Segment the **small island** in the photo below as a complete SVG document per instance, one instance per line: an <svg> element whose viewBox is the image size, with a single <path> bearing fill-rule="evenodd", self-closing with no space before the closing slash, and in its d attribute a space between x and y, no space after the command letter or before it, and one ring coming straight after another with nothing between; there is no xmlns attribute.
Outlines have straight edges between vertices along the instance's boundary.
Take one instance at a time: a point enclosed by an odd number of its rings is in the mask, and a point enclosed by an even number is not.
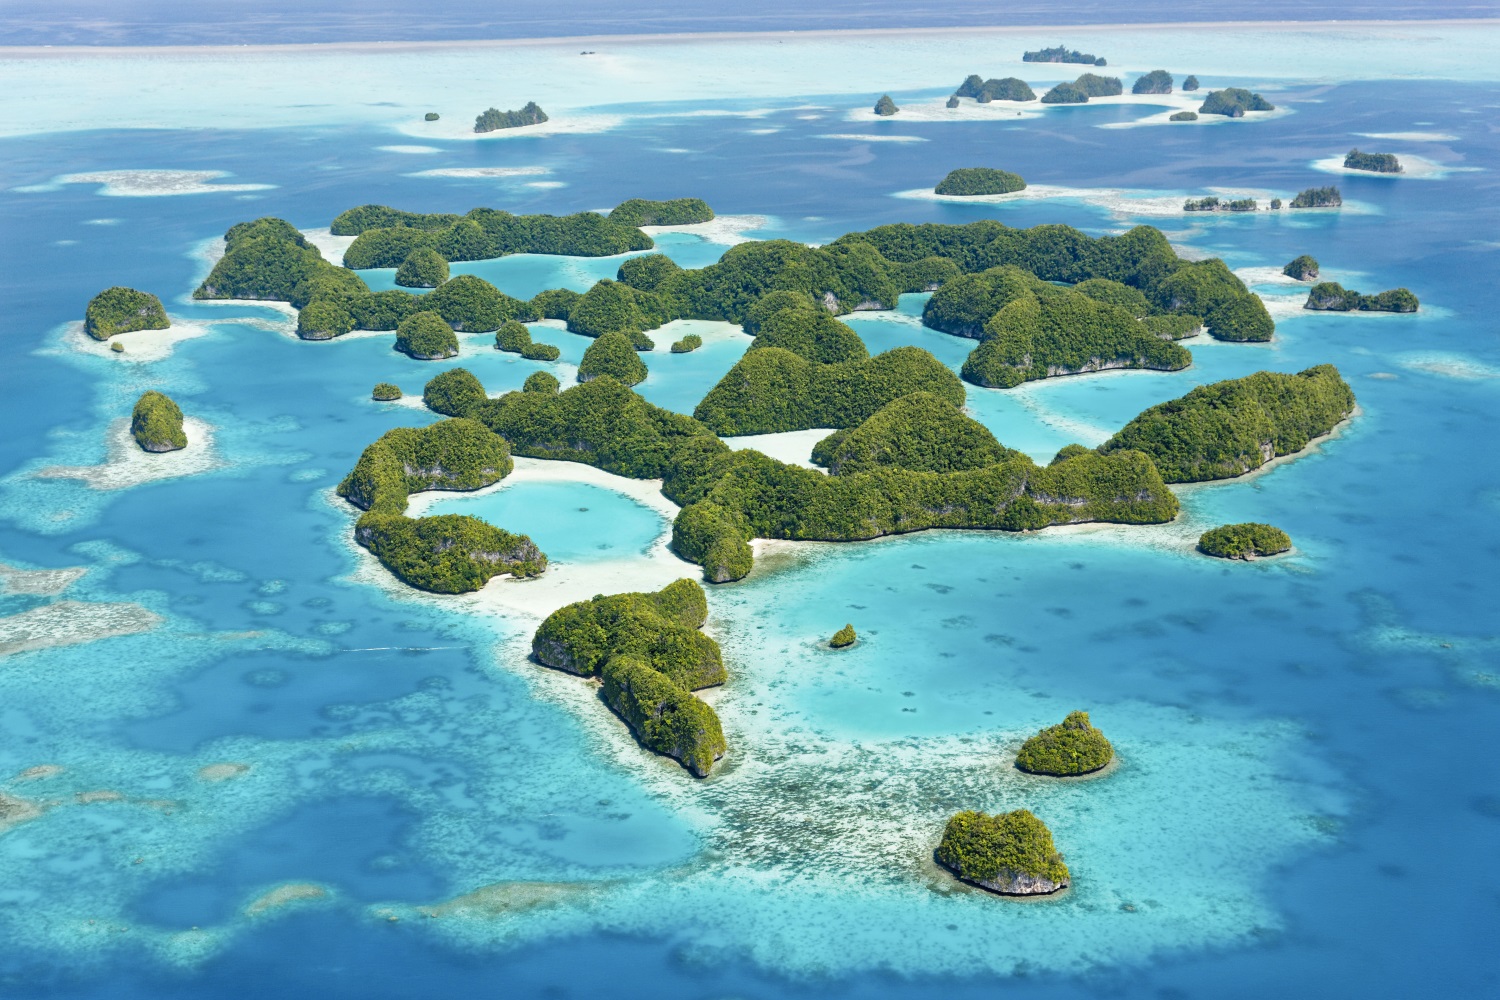
<svg viewBox="0 0 1500 1000"><path fill-rule="evenodd" d="M1190 111L1181 111L1171 114L1168 120L1171 122L1188 122L1197 121L1199 116L1196 112Z"/></svg>
<svg viewBox="0 0 1500 1000"><path fill-rule="evenodd" d="M975 811L960 812L949 819L934 858L961 880L1002 895L1029 896L1051 894L1069 886L1070 875L1062 856L1055 848L1051 832L1044 823L1028 810L1021 809L1006 813L990 815Z"/></svg>
<svg viewBox="0 0 1500 1000"><path fill-rule="evenodd" d="M402 390L395 384L383 382L375 385L372 391L372 400L385 402L398 400L403 397Z"/></svg>
<svg viewBox="0 0 1500 1000"><path fill-rule="evenodd" d="M413 314L402 321L397 328L394 349L416 360L440 360L456 356L459 352L459 345L453 328L437 312L423 311Z"/></svg>
<svg viewBox="0 0 1500 1000"><path fill-rule="evenodd" d="M166 329L171 325L158 296L123 286L115 286L102 291L88 303L85 314L84 330L92 339L105 342L115 335L143 330Z"/></svg>
<svg viewBox="0 0 1500 1000"><path fill-rule="evenodd" d="M1064 45L1033 51L1023 52L1023 61L1028 62L1059 63L1090 64L1098 66L1104 66L1108 63L1104 58L1081 52L1077 50L1069 50Z"/></svg>
<svg viewBox="0 0 1500 1000"><path fill-rule="evenodd" d="M1326 282L1313 286L1303 309L1318 311L1355 311L1413 313L1419 309L1419 299L1407 289L1399 288L1368 295L1345 289L1337 282Z"/></svg>
<svg viewBox="0 0 1500 1000"><path fill-rule="evenodd" d="M857 640L857 636L852 624L847 624L832 635L828 645L835 649L842 649L853 645Z"/></svg>
<svg viewBox="0 0 1500 1000"><path fill-rule="evenodd" d="M1254 212L1258 210L1258 202L1252 198L1242 199L1222 200L1217 197L1210 196L1200 199L1190 199L1184 202L1184 212Z"/></svg>
<svg viewBox="0 0 1500 1000"><path fill-rule="evenodd" d="M1322 187L1305 189L1295 196L1290 203L1292 209L1311 208L1340 207L1342 203L1341 192L1337 186Z"/></svg>
<svg viewBox="0 0 1500 1000"><path fill-rule="evenodd" d="M398 286L414 288L435 288L449 279L449 264L447 259L434 249L427 247L418 247L408 254L397 270L394 280Z"/></svg>
<svg viewBox="0 0 1500 1000"><path fill-rule="evenodd" d="M496 348L503 352L520 354L523 358L529 360L556 361L560 356L560 349L552 345L534 342L529 329L518 320L506 320L495 334Z"/></svg>
<svg viewBox="0 0 1500 1000"><path fill-rule="evenodd" d="M1086 72L1071 83L1059 83L1042 96L1042 103L1053 104L1072 104L1087 103L1091 97L1103 97L1118 96L1123 93L1123 86L1119 78L1102 76Z"/></svg>
<svg viewBox="0 0 1500 1000"><path fill-rule="evenodd" d="M712 221L716 215L704 200L696 198L683 198L655 201L646 199L634 198L620 203L606 216L610 221L633 227L654 226L678 226L696 224Z"/></svg>
<svg viewBox="0 0 1500 1000"><path fill-rule="evenodd" d="M881 116L893 116L900 110L888 94L887 94L881 97L876 103L873 110L876 115Z"/></svg>
<svg viewBox="0 0 1500 1000"><path fill-rule="evenodd" d="M622 655L609 659L601 671L603 700L630 729L640 744L651 751L676 760L695 777L706 778L728 749L719 719L712 708L688 690L634 656Z"/></svg>
<svg viewBox="0 0 1500 1000"><path fill-rule="evenodd" d="M440 115L435 112L427 112L424 116L424 121L431 122L440 120Z"/></svg>
<svg viewBox="0 0 1500 1000"><path fill-rule="evenodd" d="M1088 102L1089 96L1086 92L1071 83L1059 83L1047 91L1041 98L1041 102L1045 104L1082 104Z"/></svg>
<svg viewBox="0 0 1500 1000"><path fill-rule="evenodd" d="M1241 118L1248 112L1273 111L1276 107L1257 94L1241 88L1228 88L1210 92L1199 110L1200 114L1214 114L1234 118Z"/></svg>
<svg viewBox="0 0 1500 1000"><path fill-rule="evenodd" d="M1019 175L1002 170L986 167L954 168L934 189L935 194L951 196L977 196L1003 194L1024 190L1027 184Z"/></svg>
<svg viewBox="0 0 1500 1000"><path fill-rule="evenodd" d="M670 346L670 354L681 354L690 353L700 348L703 343L702 336L695 334L687 334Z"/></svg>
<svg viewBox="0 0 1500 1000"><path fill-rule="evenodd" d="M626 335L619 332L611 332L599 337L586 350L577 370L577 380L583 384L601 376L610 376L623 385L630 386L640 383L647 378L649 371Z"/></svg>
<svg viewBox="0 0 1500 1000"><path fill-rule="evenodd" d="M1115 758L1111 744L1101 731L1092 726L1087 712L1075 711L1068 714L1062 723L1044 729L1025 741L1017 755L1015 767L1028 773L1056 777L1076 777L1101 770Z"/></svg>
<svg viewBox="0 0 1500 1000"><path fill-rule="evenodd" d="M1390 153L1374 153L1362 152L1356 148L1347 153L1342 165L1346 169L1389 174L1402 173L1404 169L1395 155Z"/></svg>
<svg viewBox="0 0 1500 1000"><path fill-rule="evenodd" d="M1145 95L1168 94L1172 93L1174 80L1171 74L1164 70L1154 70L1139 77L1133 84L1132 93L1136 95Z"/></svg>
<svg viewBox="0 0 1500 1000"><path fill-rule="evenodd" d="M1319 266L1317 260L1309 255L1300 255L1283 267L1282 274L1300 281L1307 281L1316 280L1319 274Z"/></svg>
<svg viewBox="0 0 1500 1000"><path fill-rule="evenodd" d="M970 74L958 88L950 101L949 107L959 107L957 98L970 97L981 103L988 103L999 100L1019 102L1035 101L1036 96L1031 87L1023 80L1013 77L983 80L978 74Z"/></svg>
<svg viewBox="0 0 1500 1000"><path fill-rule="evenodd" d="M522 392L553 396L559 394L561 382L550 372L539 370L529 375L523 384Z"/></svg>
<svg viewBox="0 0 1500 1000"><path fill-rule="evenodd" d="M1248 561L1289 551L1291 547L1291 540L1285 532L1271 525L1251 522L1219 526L1204 533L1198 539L1197 548L1203 554L1220 558L1244 560Z"/></svg>
<svg viewBox="0 0 1500 1000"><path fill-rule="evenodd" d="M1188 92L1197 91L1200 86L1198 78L1194 75L1190 75L1183 81L1182 88L1183 91Z"/></svg>
<svg viewBox="0 0 1500 1000"><path fill-rule="evenodd" d="M533 101L527 103L520 111L512 110L501 112L497 108L491 107L477 116L473 130L476 133L485 133L506 129L536 125L548 121L548 115Z"/></svg>
<svg viewBox="0 0 1500 1000"><path fill-rule="evenodd" d="M178 405L163 393L152 390L144 393L138 400L133 409L130 430L133 437L142 450L152 453L163 453L183 449L189 444L183 428L183 414Z"/></svg>
<svg viewBox="0 0 1500 1000"><path fill-rule="evenodd" d="M424 405L432 411L448 416L457 417L467 416L476 405L485 401L488 397L478 378L465 368L457 367L439 374L426 383L422 397Z"/></svg>

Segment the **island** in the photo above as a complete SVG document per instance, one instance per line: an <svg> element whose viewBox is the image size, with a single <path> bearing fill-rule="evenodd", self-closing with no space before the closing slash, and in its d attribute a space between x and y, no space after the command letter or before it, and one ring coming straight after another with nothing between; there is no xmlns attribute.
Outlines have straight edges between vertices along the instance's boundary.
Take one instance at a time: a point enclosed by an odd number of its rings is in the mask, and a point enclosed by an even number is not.
<svg viewBox="0 0 1500 1000"><path fill-rule="evenodd" d="M1102 454L1139 452L1149 456L1167 484L1230 479L1258 468L1276 457L1298 453L1351 415L1356 397L1335 367L1324 363L1295 374L1265 372L1197 387L1183 397L1150 407L1097 449Z"/></svg>
<svg viewBox="0 0 1500 1000"><path fill-rule="evenodd" d="M1215 557L1250 561L1257 558L1279 554L1291 550L1291 540L1285 532L1271 525L1251 522L1220 526L1203 533L1196 544L1199 552Z"/></svg>
<svg viewBox="0 0 1500 1000"><path fill-rule="evenodd" d="M955 95L951 95L947 100L944 106L949 109L955 109L959 107L961 103L959 97Z"/></svg>
<svg viewBox="0 0 1500 1000"><path fill-rule="evenodd" d="M512 110L501 112L497 108L491 107L477 116L473 130L476 133L486 133L498 130L537 125L549 120L547 114L533 101L527 103L520 111Z"/></svg>
<svg viewBox="0 0 1500 1000"><path fill-rule="evenodd" d="M1211 258L1206 260L1184 263L1154 288L1155 297L1171 312L1203 316L1214 339L1237 342L1262 342L1271 340L1275 325L1259 296L1249 292L1241 280L1231 272L1221 259Z"/></svg>
<svg viewBox="0 0 1500 1000"><path fill-rule="evenodd" d="M634 198L620 203L606 216L610 221L631 227L658 226L678 226L696 224L712 221L716 215L704 200L696 198L682 198L656 201Z"/></svg>
<svg viewBox="0 0 1500 1000"><path fill-rule="evenodd" d="M1045 104L1078 104L1087 103L1089 99L1088 93L1071 83L1059 83L1047 91L1041 98L1041 102Z"/></svg>
<svg viewBox="0 0 1500 1000"><path fill-rule="evenodd" d="M1089 73L1081 74L1072 84L1090 97L1103 97L1118 96L1123 93L1123 86L1121 80L1117 77L1110 77Z"/></svg>
<svg viewBox="0 0 1500 1000"><path fill-rule="evenodd" d="M114 353L124 353L126 349L123 343L119 341L112 341L110 344L110 350Z"/></svg>
<svg viewBox="0 0 1500 1000"><path fill-rule="evenodd" d="M560 390L560 381L551 373L543 370L539 370L529 375L523 384L523 393L535 393L545 395L557 395Z"/></svg>
<svg viewBox="0 0 1500 1000"><path fill-rule="evenodd" d="M1319 266L1317 260L1311 256L1303 254L1297 257L1284 266L1281 273L1300 281L1313 281L1317 279L1319 274Z"/></svg>
<svg viewBox="0 0 1500 1000"><path fill-rule="evenodd" d="M755 336L749 350L774 347L784 349L818 364L864 361L869 358L868 349L853 328L835 318L807 294L789 291L778 291L762 297L748 311L742 323L745 332Z"/></svg>
<svg viewBox="0 0 1500 1000"><path fill-rule="evenodd" d="M142 394L133 408L130 429L133 438L142 450L151 453L164 453L183 449L189 444L183 428L183 414L178 405L166 395L153 389Z"/></svg>
<svg viewBox="0 0 1500 1000"><path fill-rule="evenodd" d="M985 167L958 168L949 172L934 188L934 193L949 196L980 196L1012 193L1026 189L1026 182L1018 175L1007 171Z"/></svg>
<svg viewBox="0 0 1500 1000"><path fill-rule="evenodd" d="M1001 895L1027 896L1050 894L1068 887L1070 875L1062 856L1055 848L1051 832L1044 823L1028 810L1021 809L1006 813L990 815L976 811L960 812L949 818L934 858L961 880Z"/></svg>
<svg viewBox="0 0 1500 1000"><path fill-rule="evenodd" d="M649 351L655 346L643 331L661 326L674 317L674 310L657 293L625 282L603 279L597 282L570 307L567 318L567 328L571 332L597 338L609 333L622 334L636 350ZM620 275L625 278L654 269L642 264L632 269L622 265ZM674 270L677 266L661 254L648 258L636 258L626 264L655 259L665 261ZM659 279L654 274L646 277L643 283L656 288Z"/></svg>
<svg viewBox="0 0 1500 1000"><path fill-rule="evenodd" d="M1258 203L1254 198L1224 200L1211 196L1196 200L1190 199L1184 203L1183 211L1188 212L1253 212L1258 210Z"/></svg>
<svg viewBox="0 0 1500 1000"><path fill-rule="evenodd" d="M1241 118L1248 112L1273 111L1276 107L1257 94L1241 88L1227 88L1222 90L1209 92L1203 104L1199 109L1200 114L1213 114L1236 118Z"/></svg>
<svg viewBox="0 0 1500 1000"><path fill-rule="evenodd" d="M474 406L485 401L488 397L478 378L465 368L457 367L439 374L425 384L422 398L424 405L433 411L447 416L458 417L467 415Z"/></svg>
<svg viewBox="0 0 1500 1000"><path fill-rule="evenodd" d="M449 279L449 261L435 250L429 247L418 247L409 253L398 267L394 280L397 285L405 287L435 288Z"/></svg>
<svg viewBox="0 0 1500 1000"><path fill-rule="evenodd" d="M604 700L630 727L643 746L673 758L698 777L705 777L727 748L715 713L689 692L724 683L727 677L718 643L699 631L707 618L707 599L700 585L684 578L655 593L630 593L601 596L568 605L550 614L533 636L532 655L541 664L584 677L599 676L604 680Z"/></svg>
<svg viewBox="0 0 1500 1000"><path fill-rule="evenodd" d="M649 371L626 335L618 332L610 332L599 337L586 349L577 371L577 379L581 384L606 375L627 386L638 384L647 378Z"/></svg>
<svg viewBox="0 0 1500 1000"><path fill-rule="evenodd" d="M917 392L895 399L858 426L835 432L815 445L811 460L836 476L893 468L944 473L983 468L1018 454L1002 446L985 426L969 417L950 401L931 393Z"/></svg>
<svg viewBox="0 0 1500 1000"><path fill-rule="evenodd" d="M403 393L399 386L390 383L382 382L375 385L372 391L372 399L379 401L392 401L402 399Z"/></svg>
<svg viewBox="0 0 1500 1000"><path fill-rule="evenodd" d="M700 348L703 343L702 336L695 334L688 334L674 342L670 347L670 353L675 354L690 353Z"/></svg>
<svg viewBox="0 0 1500 1000"><path fill-rule="evenodd" d="M440 115L435 112L428 112L424 114L424 121L431 122L440 120Z"/></svg>
<svg viewBox="0 0 1500 1000"><path fill-rule="evenodd" d="M1154 70L1137 78L1132 87L1132 93L1136 95L1145 95L1168 94L1172 93L1174 80L1171 74L1164 70Z"/></svg>
<svg viewBox="0 0 1500 1000"><path fill-rule="evenodd" d="M1062 723L1044 729L1025 741L1017 755L1015 766L1026 773L1059 777L1073 777L1100 771L1114 759L1113 747L1101 731L1092 726L1087 712L1075 711L1068 714Z"/></svg>
<svg viewBox="0 0 1500 1000"><path fill-rule="evenodd" d="M1290 207L1294 209L1309 208L1340 207L1342 203L1341 192L1337 186L1304 189L1291 200Z"/></svg>
<svg viewBox="0 0 1500 1000"><path fill-rule="evenodd" d="M1105 58L1101 58L1075 50L1068 50L1063 44L1052 48L1046 48L1035 51L1027 51L1023 53L1023 62L1038 62L1088 64L1103 66L1107 64Z"/></svg>
<svg viewBox="0 0 1500 1000"><path fill-rule="evenodd" d="M505 320L496 334L496 348L500 351L519 354L528 360L556 361L560 356L560 349L552 345L534 342L529 329L518 320Z"/></svg>
<svg viewBox="0 0 1500 1000"><path fill-rule="evenodd" d="M1196 112L1190 111L1181 111L1171 114L1168 120L1171 122L1186 122L1197 121L1199 116Z"/></svg>
<svg viewBox="0 0 1500 1000"><path fill-rule="evenodd" d="M1188 92L1197 91L1200 86L1198 79L1195 75L1189 75L1184 81L1182 85L1182 90Z"/></svg>
<svg viewBox="0 0 1500 1000"><path fill-rule="evenodd" d="M416 360L439 360L456 356L459 352L459 345L454 330L437 312L423 311L415 313L403 320L397 328L394 349Z"/></svg>
<svg viewBox="0 0 1500 1000"><path fill-rule="evenodd" d="M833 634L829 642L830 647L836 649L846 648L855 644L857 640L857 636L852 624L847 624Z"/></svg>
<svg viewBox="0 0 1500 1000"><path fill-rule="evenodd" d="M1021 102L1036 100L1036 96L1031 87L1023 80L1013 77L983 80L978 74L970 74L958 88L950 101L950 108L959 106L957 98L967 97L976 99L980 103L987 103L998 100Z"/></svg>
<svg viewBox="0 0 1500 1000"><path fill-rule="evenodd" d="M1403 168L1396 156L1389 153L1374 153L1362 152L1356 148L1349 151L1343 162L1343 167L1347 169L1390 174L1403 172Z"/></svg>
<svg viewBox="0 0 1500 1000"><path fill-rule="evenodd" d="M99 293L88 304L85 312L84 331L94 340L107 341L115 335L143 330L166 329L171 325L158 296L123 286L114 286Z"/></svg>
<svg viewBox="0 0 1500 1000"><path fill-rule="evenodd" d="M881 97L876 103L873 110L876 115L881 116L891 116L896 114L899 110L890 96L887 94Z"/></svg>
<svg viewBox="0 0 1500 1000"><path fill-rule="evenodd" d="M1310 291L1304 309L1318 311L1363 311L1413 313L1419 309L1419 299L1407 289L1399 288L1369 295L1345 289L1338 283L1326 282L1315 285Z"/></svg>

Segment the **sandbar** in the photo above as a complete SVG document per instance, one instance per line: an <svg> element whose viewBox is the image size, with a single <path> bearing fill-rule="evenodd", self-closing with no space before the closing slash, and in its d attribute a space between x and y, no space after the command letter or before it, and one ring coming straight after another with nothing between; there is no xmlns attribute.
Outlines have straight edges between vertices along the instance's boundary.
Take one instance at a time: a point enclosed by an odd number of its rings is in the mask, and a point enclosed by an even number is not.
<svg viewBox="0 0 1500 1000"><path fill-rule="evenodd" d="M719 215L708 222L670 226L644 226L639 228L648 235L653 236L668 233L680 233L696 236L706 242L723 245L735 245L756 239L744 233L766 227L770 220L766 215Z"/></svg>
<svg viewBox="0 0 1500 1000"><path fill-rule="evenodd" d="M25 651L73 645L148 631L163 622L159 616L138 604L123 602L105 603L83 602L68 600L41 606L0 619L0 657Z"/></svg>
<svg viewBox="0 0 1500 1000"><path fill-rule="evenodd" d="M721 439L733 450L756 450L778 461L814 469L823 469L810 460L814 445L836 431L826 428L817 428L806 430L726 437Z"/></svg>
<svg viewBox="0 0 1500 1000"><path fill-rule="evenodd" d="M88 572L87 567L71 567L47 570L24 570L0 564L0 589L8 593L47 596L54 596L64 591L69 586Z"/></svg>
<svg viewBox="0 0 1500 1000"><path fill-rule="evenodd" d="M102 464L87 466L49 466L32 474L37 478L82 480L92 489L104 491L128 488L150 482L202 473L223 465L214 447L215 429L209 423L194 417L184 417L184 431L188 439L188 446L176 451L150 454L139 447L130 433L130 420L122 418L114 421L107 432L108 458Z"/></svg>

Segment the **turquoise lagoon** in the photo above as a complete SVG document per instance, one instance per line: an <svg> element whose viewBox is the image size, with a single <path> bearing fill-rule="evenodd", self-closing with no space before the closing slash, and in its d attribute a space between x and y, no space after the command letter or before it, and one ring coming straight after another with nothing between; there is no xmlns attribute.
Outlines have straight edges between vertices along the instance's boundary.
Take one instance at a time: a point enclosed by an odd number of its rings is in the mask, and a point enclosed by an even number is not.
<svg viewBox="0 0 1500 1000"><path fill-rule="evenodd" d="M1340 55L1315 75L1274 61L1249 79L1292 115L1207 129L1113 128L1145 113L1128 105L1080 108L1017 122L839 121L887 85L867 59L851 89L757 76L746 99L633 90L577 107L588 129L488 143L428 135L432 155L387 151L411 125L403 108L303 109L273 124L262 93L215 129L42 128L4 140L6 413L0 502L0 861L0 979L14 996L234 996L250 975L273 996L409 996L484 989L519 996L1040 996L1479 995L1493 989L1498 896L1494 567L1500 547L1491 442L1500 413L1493 177L1498 145L1480 113L1500 92L1465 62L1456 82L1396 81ZM1097 235L1134 221L1087 191L1179 198L1234 184L1290 193L1327 182L1310 164L1373 133L1444 135L1386 143L1458 167L1437 181L1339 178L1369 212L1216 218L1146 217L1187 251L1271 271L1303 251L1360 290L1409 286L1424 302L1416 317L1283 313L1268 346L1186 340L1195 364L1181 373L1112 373L969 393L969 412L1041 462L1069 441L1096 445L1143 408L1217 379L1336 363L1362 407L1338 435L1261 475L1180 490L1184 513L1172 525L999 533L933 532L864 544L773 546L747 581L710 590L710 631L723 643L732 681L712 696L732 744L722 772L702 783L640 750L587 685L526 660L535 615L504 602L414 594L349 541L353 511L331 492L363 447L386 430L435 419L414 402L373 403L371 385L394 381L412 398L446 366L467 366L497 395L544 367L569 383L587 340L545 323L532 335L563 350L556 364L525 362L473 334L454 363L418 363L392 351L389 334L303 344L276 308L192 303L206 242L238 220L275 213L310 231L363 201L424 210L581 211L636 197L700 196L744 225L660 236L662 250L699 267L745 236L822 241L893 221L1067 222ZM652 558L668 521L603 481L571 482L564 473L430 502L532 535L552 558L555 578ZM1050 823L1077 881L1063 897L1015 904L955 885L930 860L943 819L955 809L1027 807ZM681 323L655 333L643 396L686 413L750 341L725 324ZM119 357L84 350L74 326L94 291L117 282L158 292L188 339ZM1046 782L1008 766L1022 738L1075 708L1087 708L1119 748L1120 768L1093 781ZM144 388L162 388L213 430L212 452L181 468L130 463L109 437ZM1000 154L1005 167L1080 196L992 205L939 204L894 196ZM526 257L458 266L518 296L612 276L620 261ZM923 296L904 296L897 309L850 320L873 351L917 343L957 370L973 344L920 326ZM262 189L117 197L59 174L159 170L218 171ZM1226 566L1191 551L1206 527L1246 519L1282 525L1297 548L1278 560ZM1245 82L1224 35L1155 33L1199 55L1204 82ZM410 172L422 168L545 167L559 187ZM914 68L898 42L863 40L937 101L956 80ZM75 92L87 92L113 58L71 62ZM345 78L373 79L378 57L342 55ZM862 642L836 654L823 644L847 620ZM693 355L666 352L685 331L706 339ZM820 139L879 131L927 142ZM473 56L433 54L438 78ZM660 54L633 49L620 58L638 70ZM1247 270L1267 296L1296 291ZM1110 45L1124 67L1137 31ZM1395 43L1347 29L1381 53Z"/></svg>

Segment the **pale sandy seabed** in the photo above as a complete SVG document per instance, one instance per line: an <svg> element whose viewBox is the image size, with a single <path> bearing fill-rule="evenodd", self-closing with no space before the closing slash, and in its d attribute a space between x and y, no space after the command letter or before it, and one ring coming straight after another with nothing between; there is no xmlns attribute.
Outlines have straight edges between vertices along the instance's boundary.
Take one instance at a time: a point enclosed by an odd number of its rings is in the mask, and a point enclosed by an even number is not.
<svg viewBox="0 0 1500 1000"><path fill-rule="evenodd" d="M820 468L811 461L812 450L818 442L835 432L834 429L820 428L808 430L725 437L721 439L733 450L755 450L781 462L815 469Z"/></svg>
<svg viewBox="0 0 1500 1000"><path fill-rule="evenodd" d="M1373 178L1431 180L1441 179L1451 172L1460 171L1472 171L1480 169L1476 167L1447 165L1438 163L1419 155L1394 151L1403 169L1400 173L1384 173L1343 167L1344 155L1340 155L1319 159L1312 162L1312 168L1327 173ZM1389 150L1376 150L1380 152L1393 152Z"/></svg>
<svg viewBox="0 0 1500 1000"><path fill-rule="evenodd" d="M45 570L25 570L0 564L0 592L15 594L43 596L57 596L89 571L86 567L73 567Z"/></svg>
<svg viewBox="0 0 1500 1000"><path fill-rule="evenodd" d="M0 619L0 655L91 642L111 637L128 635L152 629L163 621L159 616L138 604L122 602L99 603L64 600L34 608Z"/></svg>
<svg viewBox="0 0 1500 1000"><path fill-rule="evenodd" d="M334 236L328 227L318 228L301 230L303 237L320 251L324 259L337 266L342 266L344 253L357 237L353 236Z"/></svg>
<svg viewBox="0 0 1500 1000"><path fill-rule="evenodd" d="M1459 136L1447 133L1416 131L1402 131L1398 132L1375 133L1361 132L1355 134L1366 138L1385 139L1396 141L1423 142L1443 143L1458 141Z"/></svg>
<svg viewBox="0 0 1500 1000"><path fill-rule="evenodd" d="M108 458L104 463L90 466L48 466L32 474L35 478L78 479L94 490L119 490L150 482L206 472L223 464L214 447L215 429L199 418L184 417L184 431L188 439L188 446L176 451L150 454L139 447L130 433L130 420L122 418L111 423L108 432Z"/></svg>
<svg viewBox="0 0 1500 1000"><path fill-rule="evenodd" d="M444 152L440 147L421 145L406 145L399 144L374 147L380 151L414 155L434 154Z"/></svg>
<svg viewBox="0 0 1500 1000"><path fill-rule="evenodd" d="M471 167L437 168L412 173L405 176L418 177L437 177L483 179L500 179L544 175L550 173L550 168L538 166L531 167Z"/></svg>
<svg viewBox="0 0 1500 1000"><path fill-rule="evenodd" d="M817 138L836 140L860 142L879 142L910 143L925 142L930 140L916 136L896 134L887 135L875 134L841 133L819 135Z"/></svg>
<svg viewBox="0 0 1500 1000"><path fill-rule="evenodd" d="M43 349L47 353L71 352L87 354L114 361L138 364L158 362L169 357L178 343L211 333L212 324L206 321L174 318L169 315L170 327L159 330L143 330L114 335L109 341L99 341L85 333L83 321L70 322L64 332L59 349ZM124 352L115 352L111 346L112 342L124 346Z"/></svg>
<svg viewBox="0 0 1500 1000"><path fill-rule="evenodd" d="M193 171L162 169L126 169L61 175L48 183L13 189L22 192L52 191L66 184L100 184L99 194L114 197L143 197L242 192L273 189L276 185L257 183L214 183L220 178L231 176L225 171Z"/></svg>
<svg viewBox="0 0 1500 1000"><path fill-rule="evenodd" d="M1500 370L1471 358L1457 354L1433 352L1426 352L1406 355L1398 358L1396 363L1409 370L1464 380L1476 380L1500 377Z"/></svg>
<svg viewBox="0 0 1500 1000"><path fill-rule="evenodd" d="M766 227L771 220L768 216L747 214L717 216L708 222L670 226L651 226L641 227L642 231L651 236L669 233L678 233L696 236L706 242L728 246L751 241L756 238L745 234Z"/></svg>

